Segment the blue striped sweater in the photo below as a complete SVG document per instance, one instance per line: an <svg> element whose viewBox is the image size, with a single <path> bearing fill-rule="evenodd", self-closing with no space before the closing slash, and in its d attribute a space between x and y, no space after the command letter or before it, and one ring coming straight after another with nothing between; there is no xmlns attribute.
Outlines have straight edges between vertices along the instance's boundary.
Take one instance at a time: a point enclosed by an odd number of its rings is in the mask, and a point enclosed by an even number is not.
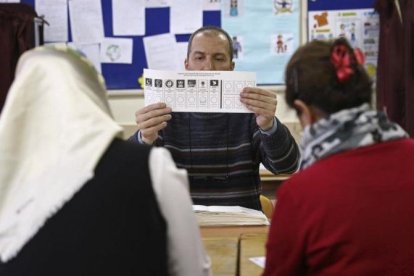
<svg viewBox="0 0 414 276"><path fill-rule="evenodd" d="M163 146L170 151L178 167L187 169L189 175L191 196L194 204L209 205L236 205L261 210L259 198L261 191L259 167L261 161L268 170L276 174L281 173L291 173L297 170L299 159L299 151L297 145L287 128L277 120L277 130L272 134L262 133L256 123L254 114L237 113L233 114L223 113L172 113L172 119L168 122L168 126L159 133L159 138L155 141L155 146ZM129 139L138 142L138 132L137 132Z"/></svg>

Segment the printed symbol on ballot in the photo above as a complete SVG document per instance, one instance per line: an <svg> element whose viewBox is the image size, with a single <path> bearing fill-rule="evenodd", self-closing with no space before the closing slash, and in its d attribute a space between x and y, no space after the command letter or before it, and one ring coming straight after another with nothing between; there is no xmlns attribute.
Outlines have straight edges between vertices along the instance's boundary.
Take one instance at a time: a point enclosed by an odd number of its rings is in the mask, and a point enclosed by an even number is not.
<svg viewBox="0 0 414 276"><path fill-rule="evenodd" d="M165 85L169 88L171 88L173 86L174 82L171 80L167 80L165 83Z"/></svg>
<svg viewBox="0 0 414 276"><path fill-rule="evenodd" d="M230 90L233 89L233 86L231 82L226 82L225 84L225 88L226 90Z"/></svg>
<svg viewBox="0 0 414 276"><path fill-rule="evenodd" d="M184 98L181 96L180 95L177 99L177 101L179 104L183 104L184 102Z"/></svg>
<svg viewBox="0 0 414 276"><path fill-rule="evenodd" d="M185 86L185 81L183 80L177 80L177 88L184 88Z"/></svg>
<svg viewBox="0 0 414 276"><path fill-rule="evenodd" d="M155 79L154 82L154 86L157 87L162 87L162 80L160 79Z"/></svg>
<svg viewBox="0 0 414 276"><path fill-rule="evenodd" d="M145 81L146 86L152 86L152 79L150 78L146 78Z"/></svg>
<svg viewBox="0 0 414 276"><path fill-rule="evenodd" d="M236 84L236 88L239 92L240 91L243 89L243 83L241 82L237 82Z"/></svg>
<svg viewBox="0 0 414 276"><path fill-rule="evenodd" d="M167 96L166 99L166 103L170 105L172 104L174 100L173 97L169 96Z"/></svg>
<svg viewBox="0 0 414 276"><path fill-rule="evenodd" d="M217 87L219 83L219 81L217 80L210 80L210 86L215 87Z"/></svg>
<svg viewBox="0 0 414 276"><path fill-rule="evenodd" d="M201 82L200 80L200 86L201 88L205 88L206 86L206 81L202 80Z"/></svg>
<svg viewBox="0 0 414 276"><path fill-rule="evenodd" d="M196 86L196 80L188 80L187 82L187 86L192 88Z"/></svg>

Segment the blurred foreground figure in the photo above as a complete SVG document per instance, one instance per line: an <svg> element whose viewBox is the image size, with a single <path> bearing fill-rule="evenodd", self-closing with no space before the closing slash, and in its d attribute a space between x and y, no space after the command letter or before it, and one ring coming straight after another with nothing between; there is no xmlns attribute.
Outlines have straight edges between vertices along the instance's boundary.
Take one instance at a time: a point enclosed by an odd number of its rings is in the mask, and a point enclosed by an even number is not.
<svg viewBox="0 0 414 276"><path fill-rule="evenodd" d="M153 149L121 140L121 129L112 119L106 98L106 92L102 78L87 60L78 53L66 47L43 47L28 52L22 56L18 64L15 80L9 92L0 122L0 276L17 275L210 275L210 262L203 250L188 191L186 172L176 168L168 152L164 149Z"/></svg>
<svg viewBox="0 0 414 276"><path fill-rule="evenodd" d="M414 275L414 190L413 171L414 141L408 138L400 126L388 120L385 114L370 109L371 82L363 66L364 57L360 51L352 49L346 40L340 39L333 42L314 41L298 49L289 62L286 71L286 99L288 104L296 110L304 131L301 145L302 149L301 171L294 175L278 190L276 209L273 218L267 248L265 275Z"/></svg>

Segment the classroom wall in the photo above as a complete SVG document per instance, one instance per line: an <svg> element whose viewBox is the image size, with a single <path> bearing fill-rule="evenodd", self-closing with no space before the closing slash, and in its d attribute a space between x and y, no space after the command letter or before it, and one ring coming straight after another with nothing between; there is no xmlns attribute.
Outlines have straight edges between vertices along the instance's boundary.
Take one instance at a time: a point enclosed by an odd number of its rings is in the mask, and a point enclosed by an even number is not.
<svg viewBox="0 0 414 276"><path fill-rule="evenodd" d="M136 131L135 116L135 111L144 106L144 100L142 91L132 90L111 90L109 94L109 102L115 119L120 125L124 127L126 138ZM284 98L284 86L266 86L266 88L276 90L278 102L276 115L280 121L288 126L296 140L299 141L300 137L301 129L299 122L296 117L295 112L289 109L286 104ZM306 35L307 21L307 15L305 11L307 11L307 0L301 0L302 11L301 16L301 42L304 43L307 39Z"/></svg>
<svg viewBox="0 0 414 276"><path fill-rule="evenodd" d="M135 116L135 111L144 106L144 100L142 91L134 90L111 90L109 94L109 102L115 119L120 125L124 127L126 138L136 131ZM285 102L284 97L284 86L270 86L265 87L276 90L278 101L276 115L289 129L295 138L299 143L302 129L294 111L288 108ZM305 43L307 40L307 32L306 34L307 26L307 0L301 0L301 44ZM376 99L375 88L372 97L372 106L376 107Z"/></svg>

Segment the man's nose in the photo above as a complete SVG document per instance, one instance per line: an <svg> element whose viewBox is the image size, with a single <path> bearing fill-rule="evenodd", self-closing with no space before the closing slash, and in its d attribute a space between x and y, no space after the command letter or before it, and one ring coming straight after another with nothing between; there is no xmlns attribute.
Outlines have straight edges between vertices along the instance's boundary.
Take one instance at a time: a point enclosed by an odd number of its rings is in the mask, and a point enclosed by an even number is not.
<svg viewBox="0 0 414 276"><path fill-rule="evenodd" d="M208 70L210 71L215 70L215 65L212 59L211 58L207 58L204 65L204 70Z"/></svg>

